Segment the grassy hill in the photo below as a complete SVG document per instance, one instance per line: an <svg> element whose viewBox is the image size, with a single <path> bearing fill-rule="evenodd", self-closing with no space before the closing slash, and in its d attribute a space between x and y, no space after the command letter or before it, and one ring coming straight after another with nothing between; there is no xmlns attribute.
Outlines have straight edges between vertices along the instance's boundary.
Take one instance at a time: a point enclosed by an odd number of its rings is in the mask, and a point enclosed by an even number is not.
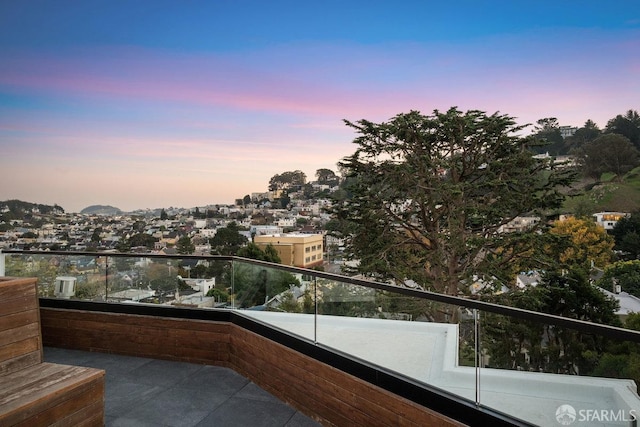
<svg viewBox="0 0 640 427"><path fill-rule="evenodd" d="M604 211L608 211L631 212L636 210L640 210L640 166L625 175L622 179L617 179L613 174L604 174L599 182L594 183L594 180L582 180L578 182L575 188L577 194L566 199L563 210L567 213L592 213Z"/></svg>

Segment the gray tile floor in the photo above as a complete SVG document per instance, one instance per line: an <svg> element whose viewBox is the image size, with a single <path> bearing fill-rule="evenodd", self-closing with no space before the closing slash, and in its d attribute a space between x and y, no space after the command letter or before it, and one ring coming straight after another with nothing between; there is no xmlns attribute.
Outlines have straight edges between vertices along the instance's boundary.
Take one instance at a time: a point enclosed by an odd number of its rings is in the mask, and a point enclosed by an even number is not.
<svg viewBox="0 0 640 427"><path fill-rule="evenodd" d="M320 425L232 370L227 368L83 351L46 347L44 351L45 360L50 362L100 368L106 370L105 399L105 425L114 427L125 426L181 427L186 426L257 426L316 427Z"/></svg>

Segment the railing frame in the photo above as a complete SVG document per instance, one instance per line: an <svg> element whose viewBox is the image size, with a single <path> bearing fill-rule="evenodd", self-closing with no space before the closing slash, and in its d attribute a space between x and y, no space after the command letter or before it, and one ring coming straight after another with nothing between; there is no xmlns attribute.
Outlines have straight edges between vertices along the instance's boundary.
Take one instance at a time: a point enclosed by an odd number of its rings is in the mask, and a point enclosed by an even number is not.
<svg viewBox="0 0 640 427"><path fill-rule="evenodd" d="M273 263L234 256L210 255L171 255L140 253L58 251L0 250L0 277L4 275L4 254L79 256L110 257L119 258L204 259L214 261L236 261L294 273L307 275L359 286L396 293L412 297L493 313L530 321L573 329L583 333L593 333L616 339L640 343L640 331L638 331L554 315L501 305L464 297L447 295L434 292L409 288L321 271Z"/></svg>

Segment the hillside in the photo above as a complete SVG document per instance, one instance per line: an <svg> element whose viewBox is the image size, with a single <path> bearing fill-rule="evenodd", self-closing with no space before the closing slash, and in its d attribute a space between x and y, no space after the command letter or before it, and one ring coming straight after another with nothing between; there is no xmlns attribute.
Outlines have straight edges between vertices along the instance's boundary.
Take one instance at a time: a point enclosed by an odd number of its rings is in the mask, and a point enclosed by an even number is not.
<svg viewBox="0 0 640 427"><path fill-rule="evenodd" d="M56 204L52 206L48 205L33 203L14 199L12 200L0 201L0 213L9 218L21 219L26 215L37 213L43 214L64 213L64 209Z"/></svg>
<svg viewBox="0 0 640 427"><path fill-rule="evenodd" d="M568 213L592 213L604 211L631 212L640 209L640 166L628 173L620 180L615 180L613 176L604 174L600 181L596 183L592 180L582 180L578 184L579 195L574 196L567 199L564 205L564 211Z"/></svg>

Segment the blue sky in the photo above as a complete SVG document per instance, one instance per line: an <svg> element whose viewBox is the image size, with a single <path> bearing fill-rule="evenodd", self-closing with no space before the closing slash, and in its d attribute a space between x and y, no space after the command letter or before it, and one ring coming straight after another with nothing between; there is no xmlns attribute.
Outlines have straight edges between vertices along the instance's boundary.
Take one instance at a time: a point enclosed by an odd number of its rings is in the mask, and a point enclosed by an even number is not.
<svg viewBox="0 0 640 427"><path fill-rule="evenodd" d="M190 207L232 202L248 193L266 191L270 176L299 168L312 180L317 168L336 169L336 162L354 151L352 130L343 125L342 119L383 121L414 108L425 113L453 106L509 114L525 125L544 117L558 117L560 124L580 126L589 118L604 128L608 119L640 106L640 5L635 1L554 1L362 2L142 1L40 1L0 2L0 180L0 200L15 199L58 205L73 212L92 204L111 204L124 210L173 206Z"/></svg>

